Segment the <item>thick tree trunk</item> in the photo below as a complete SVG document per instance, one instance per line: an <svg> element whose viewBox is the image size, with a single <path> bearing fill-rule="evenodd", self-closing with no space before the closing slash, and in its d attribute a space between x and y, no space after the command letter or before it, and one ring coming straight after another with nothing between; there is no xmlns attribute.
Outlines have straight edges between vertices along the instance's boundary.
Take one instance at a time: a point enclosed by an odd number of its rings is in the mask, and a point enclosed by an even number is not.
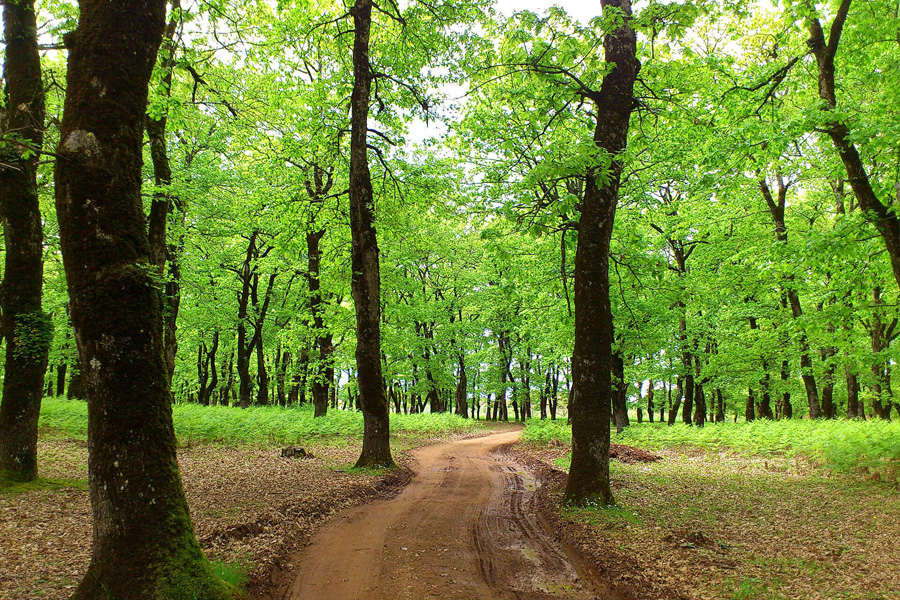
<svg viewBox="0 0 900 600"><path fill-rule="evenodd" d="M85 376L88 405L88 463L93 522L93 551L87 573L73 596L74 600L108 598L119 600L229 599L232 591L214 575L195 538L179 474L168 381L164 359L162 307L153 279L146 222L141 203L141 150L149 82L165 22L165 0L120 0L116 2L81 0L78 27L65 40L69 52L66 97L56 168L56 205L73 322Z"/></svg>
<svg viewBox="0 0 900 600"><path fill-rule="evenodd" d="M629 25L631 10L631 0L601 0L601 6L619 10L626 16L621 25L604 36L605 61L615 66L603 79L600 91L591 98L597 110L594 144L613 158L608 171L592 168L587 172L575 264L575 346L573 356L573 385L575 392L570 411L572 426L572 459L565 492L565 500L577 504L595 501L605 504L615 503L609 481L610 410L613 330L608 273L610 244L623 164L620 153L625 150L633 102L633 88L640 65L636 55L636 35Z"/></svg>
<svg viewBox="0 0 900 600"><path fill-rule="evenodd" d="M749 387L745 408L745 419L747 422L751 422L755 420L756 416L755 405L755 395L753 389Z"/></svg>
<svg viewBox="0 0 900 600"><path fill-rule="evenodd" d="M6 138L13 138L24 144L0 143L0 205L6 249L3 281L0 285L0 330L6 342L6 357L0 415L0 480L29 481L37 478L37 428L52 331L52 320L42 309L42 222L38 200L37 175L39 153L42 147L45 107L37 34L34 0L4 3L4 34L6 44L4 62L4 109L0 109L0 132Z"/></svg>
<svg viewBox="0 0 900 600"><path fill-rule="evenodd" d="M364 434L362 451L356 466L394 466L390 450L389 407L383 384L381 359L379 251L374 223L374 201L372 183L367 158L368 119L372 73L369 57L369 42L371 23L372 0L357 0L350 11L354 21L354 39L353 54L354 80L351 102L350 184L349 192L350 208L352 272L351 287L356 310L357 336L356 358L361 405L364 417Z"/></svg>

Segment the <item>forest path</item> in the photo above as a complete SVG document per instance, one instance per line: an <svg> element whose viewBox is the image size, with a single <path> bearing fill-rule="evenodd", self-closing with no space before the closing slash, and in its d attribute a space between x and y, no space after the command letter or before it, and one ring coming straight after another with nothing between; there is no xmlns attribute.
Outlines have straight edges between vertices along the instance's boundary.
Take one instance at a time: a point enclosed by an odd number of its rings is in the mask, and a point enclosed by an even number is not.
<svg viewBox="0 0 900 600"><path fill-rule="evenodd" d="M592 600L599 597L590 582L581 579L563 549L543 528L534 508L534 492L539 484L507 449L519 439L520 429L507 429L487 436L422 447L414 451L416 475L397 498L356 507L321 529L301 555L296 578L284 600L421 600L434 597L473 600Z"/></svg>

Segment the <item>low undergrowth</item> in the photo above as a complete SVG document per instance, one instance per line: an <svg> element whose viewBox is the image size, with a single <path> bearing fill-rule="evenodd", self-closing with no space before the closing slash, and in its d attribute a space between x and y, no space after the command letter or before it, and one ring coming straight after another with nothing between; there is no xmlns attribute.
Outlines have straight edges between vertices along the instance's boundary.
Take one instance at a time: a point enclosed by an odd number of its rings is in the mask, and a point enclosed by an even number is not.
<svg viewBox="0 0 900 600"><path fill-rule="evenodd" d="M255 406L244 409L234 407L176 404L173 408L175 431L180 443L273 444L292 444L314 439L320 441L332 438L361 438L363 431L363 415L356 411L330 410L325 417L314 418L312 406L292 407ZM389 420L392 434L425 437L464 432L482 427L480 423L447 413L434 414L427 413L412 415L392 414ZM84 439L87 429L87 404L81 401L52 398L45 398L42 404L40 427L58 431Z"/></svg>
<svg viewBox="0 0 900 600"><path fill-rule="evenodd" d="M61 490L73 488L80 489L87 489L88 484L86 480L78 479L63 479L41 478L27 482L23 482L0 478L0 494L10 494L12 495L39 490Z"/></svg>
<svg viewBox="0 0 900 600"><path fill-rule="evenodd" d="M712 423L701 428L687 426L680 423L670 426L658 423L633 423L620 434L613 434L612 442L655 450L692 447L716 451L733 450L745 455L765 455L776 454L790 458L801 455L826 466L841 471L867 469L895 479L900 472L900 421L798 420L766 421L759 420L749 423ZM524 432L524 441L539 446L567 445L571 443L571 427L561 420L553 421L530 421Z"/></svg>

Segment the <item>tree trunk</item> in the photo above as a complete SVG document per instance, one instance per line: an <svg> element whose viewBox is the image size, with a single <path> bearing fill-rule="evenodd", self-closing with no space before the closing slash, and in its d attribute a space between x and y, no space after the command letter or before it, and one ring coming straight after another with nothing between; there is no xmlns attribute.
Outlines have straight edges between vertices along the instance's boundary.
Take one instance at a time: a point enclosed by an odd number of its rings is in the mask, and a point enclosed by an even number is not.
<svg viewBox="0 0 900 600"><path fill-rule="evenodd" d="M848 398L847 411L847 418L858 418L865 420L864 404L859 401L859 396L860 386L856 375L848 365L845 369L845 375Z"/></svg>
<svg viewBox="0 0 900 600"><path fill-rule="evenodd" d="M150 151L156 188L151 204L148 228L151 263L157 267L159 275L163 275L167 261L169 274L165 287L164 313L164 349L168 377L170 385L174 372L177 349L177 316L180 303L180 268L178 262L178 245L167 243L167 219L176 205L183 211L181 204L166 190L171 184L172 177L166 142L167 109L158 119L147 115L145 124L150 144ZM170 19L163 35L164 44L160 64L162 92L168 99L171 94L172 77L175 64L175 34L180 18L180 0L171 0Z"/></svg>
<svg viewBox="0 0 900 600"><path fill-rule="evenodd" d="M360 401L364 417L364 434L362 451L356 466L394 466L390 450L389 407L384 388L381 361L379 252L374 224L374 203L372 183L367 158L368 119L372 73L369 57L369 42L371 23L372 0L357 0L350 11L354 21L354 39L353 54L354 80L351 103L350 184L349 190L350 210L352 270L351 287L356 310L357 338L356 356Z"/></svg>
<svg viewBox="0 0 900 600"><path fill-rule="evenodd" d="M4 66L4 110L0 108L0 133L22 142L23 147L9 143L0 145L0 203L6 251L3 282L0 286L0 330L6 342L6 357L0 415L0 480L29 481L37 478L37 431L44 381L53 329L51 318L42 310L43 248L42 222L38 199L37 174L39 154L42 148L45 107L37 34L34 0L4 3L4 34L6 44Z"/></svg>
<svg viewBox="0 0 900 600"><path fill-rule="evenodd" d="M667 424L670 426L674 425L676 421L684 392L685 382L684 378L679 375L676 382L676 389L675 400L670 404Z"/></svg>
<svg viewBox="0 0 900 600"><path fill-rule="evenodd" d="M66 373L67 373L68 365L65 363L60 363L57 367L56 387L55 396L60 397L64 395L65 391Z"/></svg>
<svg viewBox="0 0 900 600"><path fill-rule="evenodd" d="M647 401L647 407L649 422L652 423L654 422L654 412L655 408L654 401L654 383L652 379L649 382Z"/></svg>
<svg viewBox="0 0 900 600"><path fill-rule="evenodd" d="M455 414L468 419L469 416L467 397L467 389L468 385L467 381L465 360L464 356L461 352L458 356L458 379L455 394L454 405L455 403Z"/></svg>
<svg viewBox="0 0 900 600"><path fill-rule="evenodd" d="M258 232L253 231L250 236L244 261L239 272L239 278L241 282L241 290L239 294L238 304L237 368L239 384L239 407L248 408L252 402L252 381L250 375L250 361L253 350L252 342L247 343L248 308L250 302L252 275L251 265L256 249Z"/></svg>
<svg viewBox="0 0 900 600"><path fill-rule="evenodd" d="M81 0L78 27L65 40L69 52L66 99L56 166L56 206L60 229L60 241L71 303L71 313L85 376L88 405L88 467L94 526L92 560L73 600L111 598L118 600L180 598L223 599L231 597L232 590L215 576L196 541L179 474L164 350L161 300L153 281L146 221L141 203L141 151L149 83L165 22L165 1L119 0L115 2Z"/></svg>
<svg viewBox="0 0 900 600"><path fill-rule="evenodd" d="M613 330L608 278L609 248L618 196L618 190L623 167L620 154L626 147L629 124L633 103L633 88L640 65L636 57L636 35L629 25L631 10L631 0L600 0L604 11L609 7L620 10L626 16L621 25L604 36L605 59L615 67L603 78L600 91L591 98L597 109L594 144L613 158L607 172L592 167L587 172L575 264L575 346L573 356L573 404L569 407L572 426L572 459L565 492L565 500L577 504L595 501L605 505L615 503L609 481L610 408Z"/></svg>
<svg viewBox="0 0 900 600"><path fill-rule="evenodd" d="M84 400L86 397L84 389L84 383L82 375L82 368L80 360L76 355L77 362L72 371L69 377L69 382L66 395L67 399L75 399Z"/></svg>
<svg viewBox="0 0 900 600"><path fill-rule="evenodd" d="M900 220L894 210L879 199L871 184L868 174L855 145L851 140L853 136L843 119L835 118L827 122L823 127L831 139L844 166L851 187L860 207L871 221L882 237L888 253L895 279L900 286ZM842 0L832 24L827 42L820 23L811 9L806 16L806 23L811 36L807 43L815 56L818 68L818 87L819 97L826 102L822 110L830 116L837 108L834 60L849 9L852 0Z"/></svg>
<svg viewBox="0 0 900 600"><path fill-rule="evenodd" d="M745 419L747 422L751 422L755 420L756 416L755 407L755 395L753 389L749 387L745 408Z"/></svg>
<svg viewBox="0 0 900 600"><path fill-rule="evenodd" d="M614 352L612 359L612 408L613 418L618 434L625 428L629 426L629 420L627 410L627 388L624 378L624 360L619 352Z"/></svg>

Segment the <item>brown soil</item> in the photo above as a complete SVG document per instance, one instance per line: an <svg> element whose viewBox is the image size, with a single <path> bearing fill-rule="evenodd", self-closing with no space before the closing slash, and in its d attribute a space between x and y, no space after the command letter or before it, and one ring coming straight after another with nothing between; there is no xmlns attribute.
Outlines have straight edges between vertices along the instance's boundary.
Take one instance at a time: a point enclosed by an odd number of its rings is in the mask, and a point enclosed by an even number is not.
<svg viewBox="0 0 900 600"><path fill-rule="evenodd" d="M615 597L549 531L536 509L538 481L508 449L519 439L519 429L508 429L485 437L432 445L413 451L415 477L396 498L354 508L318 531L308 547L297 558L297 577L280 598L287 600L391 600L431 598L545 600L555 599L580 600Z"/></svg>

